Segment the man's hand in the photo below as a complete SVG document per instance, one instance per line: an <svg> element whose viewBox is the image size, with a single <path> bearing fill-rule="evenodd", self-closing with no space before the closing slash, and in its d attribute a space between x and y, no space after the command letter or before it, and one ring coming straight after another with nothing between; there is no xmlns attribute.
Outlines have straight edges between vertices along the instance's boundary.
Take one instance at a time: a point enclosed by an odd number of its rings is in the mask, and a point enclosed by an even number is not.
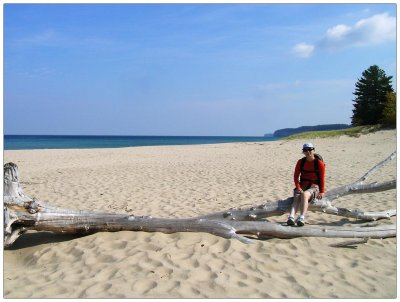
<svg viewBox="0 0 400 302"><path fill-rule="evenodd" d="M317 197L318 199L322 199L324 197L325 193L319 193Z"/></svg>

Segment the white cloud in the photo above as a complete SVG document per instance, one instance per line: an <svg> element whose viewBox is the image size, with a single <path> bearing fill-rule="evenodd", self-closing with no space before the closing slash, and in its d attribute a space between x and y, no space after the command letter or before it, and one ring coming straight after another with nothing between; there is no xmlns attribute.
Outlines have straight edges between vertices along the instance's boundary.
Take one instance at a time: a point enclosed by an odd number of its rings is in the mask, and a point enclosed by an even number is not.
<svg viewBox="0 0 400 302"><path fill-rule="evenodd" d="M299 57L305 58L309 57L313 54L315 47L315 46L310 44L304 43L300 43L296 45L295 45L292 50L295 55Z"/></svg>
<svg viewBox="0 0 400 302"><path fill-rule="evenodd" d="M309 57L318 49L334 50L351 47L364 47L378 44L389 41L395 41L396 37L396 18L391 16L387 13L379 14L360 20L351 26L343 24L336 25L328 29L325 34L315 46L311 44L303 43L298 44L293 47L294 54L300 57L305 58Z"/></svg>
<svg viewBox="0 0 400 302"><path fill-rule="evenodd" d="M351 27L344 25L341 24L327 30L326 36L328 39L335 40L339 40L341 39L351 31Z"/></svg>
<svg viewBox="0 0 400 302"><path fill-rule="evenodd" d="M330 49L335 49L349 47L360 47L374 45L389 41L395 40L396 34L396 21L395 17L391 17L387 12L383 14L375 15L369 18L363 19L359 21L353 26L342 25L342 24L336 26L329 29L321 41L321 46Z"/></svg>

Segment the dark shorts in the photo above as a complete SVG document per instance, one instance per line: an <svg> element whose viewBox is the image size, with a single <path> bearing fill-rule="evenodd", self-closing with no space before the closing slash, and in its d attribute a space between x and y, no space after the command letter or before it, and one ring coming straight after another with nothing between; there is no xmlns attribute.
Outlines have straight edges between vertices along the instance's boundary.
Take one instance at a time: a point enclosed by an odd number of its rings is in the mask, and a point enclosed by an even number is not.
<svg viewBox="0 0 400 302"><path fill-rule="evenodd" d="M309 202L310 202L314 201L317 196L318 196L319 192L319 187L316 185L314 185L308 188L309 189L305 188L302 190L305 192L310 192L311 194L311 198L310 196ZM294 198L299 198L301 194L300 189L299 191L296 187L293 194Z"/></svg>

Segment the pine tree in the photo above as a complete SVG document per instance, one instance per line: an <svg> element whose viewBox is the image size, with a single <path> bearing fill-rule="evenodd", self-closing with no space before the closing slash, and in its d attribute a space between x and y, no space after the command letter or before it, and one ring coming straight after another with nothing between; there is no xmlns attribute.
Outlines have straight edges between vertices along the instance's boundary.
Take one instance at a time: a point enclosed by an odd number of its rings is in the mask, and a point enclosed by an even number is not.
<svg viewBox="0 0 400 302"><path fill-rule="evenodd" d="M383 113L386 103L386 94L394 92L391 84L392 76L386 76L385 71L381 69L376 65L372 65L362 73L362 78L358 80L354 94L356 97L354 101L354 106L352 119L352 123L354 126L367 125L374 125L380 123L383 118Z"/></svg>
<svg viewBox="0 0 400 302"><path fill-rule="evenodd" d="M396 93L390 92L388 92L386 96L386 103L383 112L383 116L382 123L386 126L392 127L396 127Z"/></svg>

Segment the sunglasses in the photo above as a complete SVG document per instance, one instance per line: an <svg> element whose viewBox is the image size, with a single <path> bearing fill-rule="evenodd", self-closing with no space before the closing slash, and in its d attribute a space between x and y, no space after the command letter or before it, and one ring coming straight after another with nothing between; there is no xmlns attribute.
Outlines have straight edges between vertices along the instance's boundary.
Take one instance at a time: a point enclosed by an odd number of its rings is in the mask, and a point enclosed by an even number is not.
<svg viewBox="0 0 400 302"><path fill-rule="evenodd" d="M304 151L302 152L306 152L314 150L314 148L307 148L302 150Z"/></svg>

